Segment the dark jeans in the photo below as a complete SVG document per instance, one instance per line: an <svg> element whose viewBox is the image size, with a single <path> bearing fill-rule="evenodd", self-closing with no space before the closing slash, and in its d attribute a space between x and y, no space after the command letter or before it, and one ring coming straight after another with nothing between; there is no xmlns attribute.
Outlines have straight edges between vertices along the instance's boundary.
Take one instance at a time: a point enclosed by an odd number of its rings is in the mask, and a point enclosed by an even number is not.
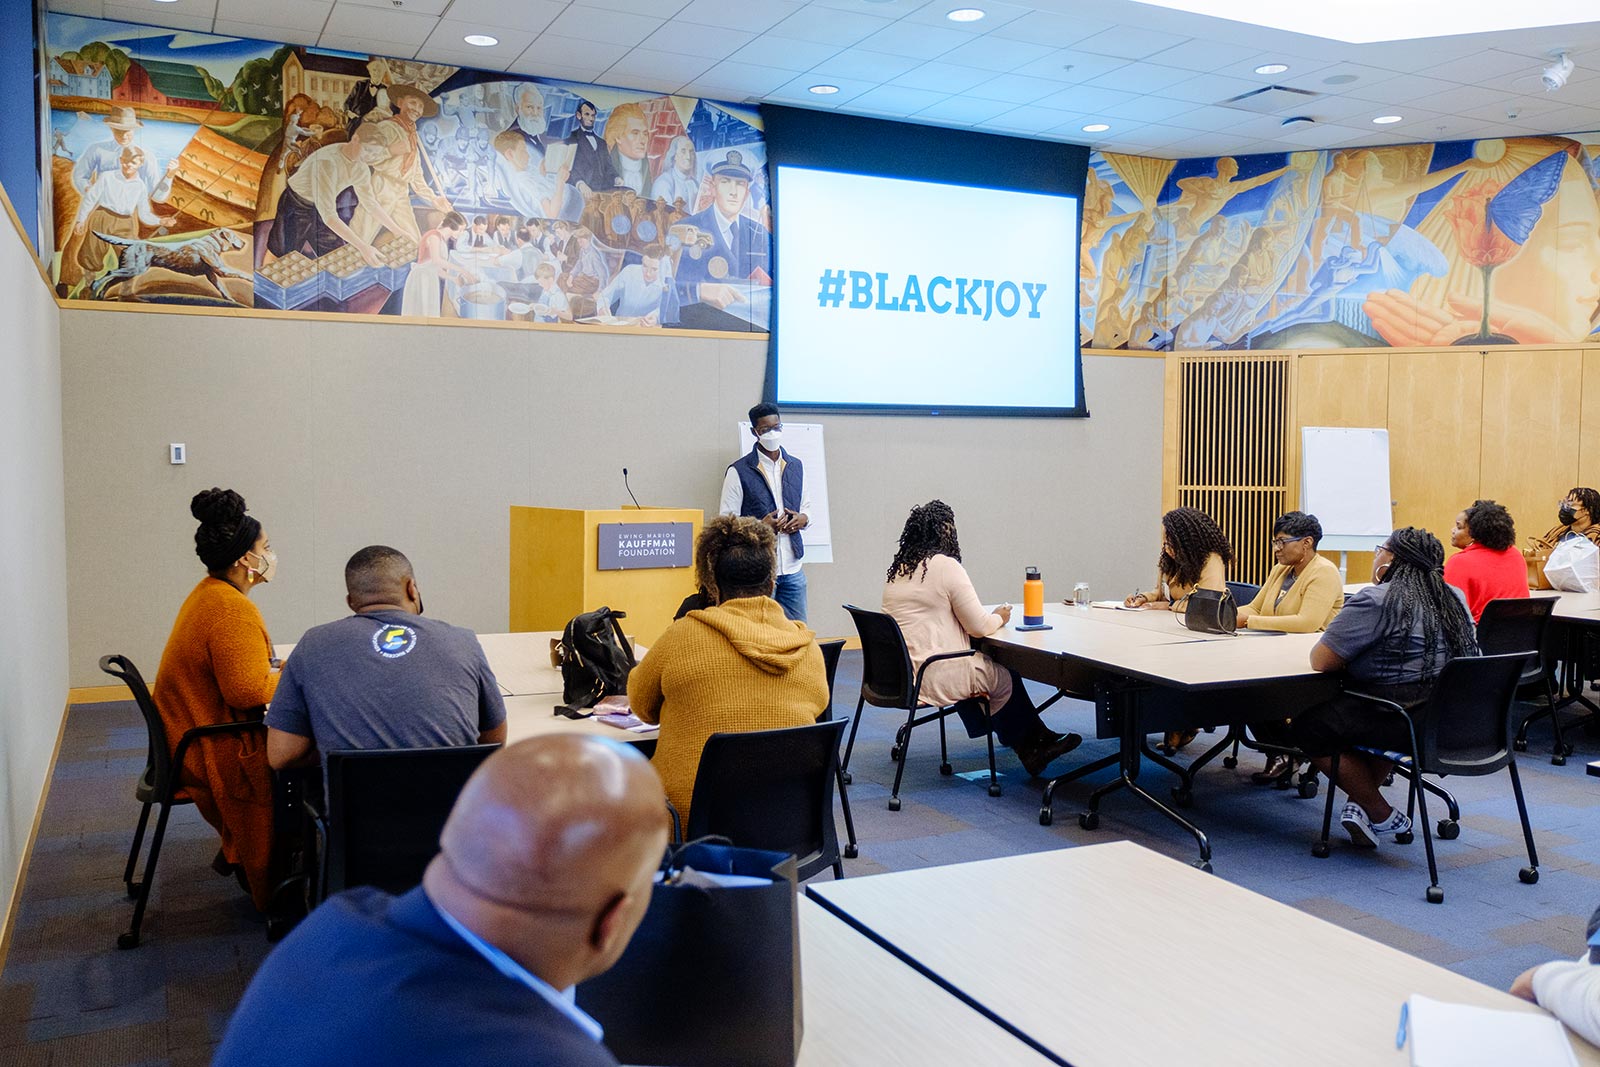
<svg viewBox="0 0 1600 1067"><path fill-rule="evenodd" d="M1411 739L1405 719L1392 711L1346 693L1342 693L1298 715L1289 726L1293 744L1309 757L1329 757L1359 745L1406 753L1411 753ZM1427 699L1432 687L1430 682L1393 685L1355 683L1352 687L1366 694L1398 703L1412 713L1419 735L1423 723L1414 710Z"/></svg>

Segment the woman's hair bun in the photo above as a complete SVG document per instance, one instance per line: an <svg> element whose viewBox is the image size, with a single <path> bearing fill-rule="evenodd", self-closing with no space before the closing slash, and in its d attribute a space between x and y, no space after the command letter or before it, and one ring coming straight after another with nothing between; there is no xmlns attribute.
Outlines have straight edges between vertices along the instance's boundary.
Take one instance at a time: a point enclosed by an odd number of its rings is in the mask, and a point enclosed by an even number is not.
<svg viewBox="0 0 1600 1067"><path fill-rule="evenodd" d="M201 523L207 525L229 526L236 525L245 515L246 505L242 496L233 490L214 487L198 493L192 498L190 508L192 516Z"/></svg>

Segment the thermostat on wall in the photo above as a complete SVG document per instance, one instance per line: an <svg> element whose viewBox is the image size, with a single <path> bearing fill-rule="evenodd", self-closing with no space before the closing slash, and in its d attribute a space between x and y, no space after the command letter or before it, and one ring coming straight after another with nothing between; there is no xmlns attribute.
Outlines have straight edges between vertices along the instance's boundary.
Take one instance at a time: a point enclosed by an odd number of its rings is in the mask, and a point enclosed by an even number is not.
<svg viewBox="0 0 1600 1067"><path fill-rule="evenodd" d="M169 460L172 465L181 465L186 463L186 445L183 443L170 443L169 448L170 457Z"/></svg>

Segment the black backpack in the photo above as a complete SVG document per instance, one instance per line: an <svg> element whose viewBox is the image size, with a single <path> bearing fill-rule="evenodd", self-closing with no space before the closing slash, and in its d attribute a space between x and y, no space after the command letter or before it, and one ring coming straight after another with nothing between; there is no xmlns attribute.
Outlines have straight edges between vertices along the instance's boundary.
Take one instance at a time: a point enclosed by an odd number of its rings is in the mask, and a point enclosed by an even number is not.
<svg viewBox="0 0 1600 1067"><path fill-rule="evenodd" d="M580 709L591 708L603 697L627 693L627 676L637 661L618 621L626 617L626 613L603 607L577 615L568 622L556 650L562 674L564 706L556 708L556 712L571 718L585 717Z"/></svg>

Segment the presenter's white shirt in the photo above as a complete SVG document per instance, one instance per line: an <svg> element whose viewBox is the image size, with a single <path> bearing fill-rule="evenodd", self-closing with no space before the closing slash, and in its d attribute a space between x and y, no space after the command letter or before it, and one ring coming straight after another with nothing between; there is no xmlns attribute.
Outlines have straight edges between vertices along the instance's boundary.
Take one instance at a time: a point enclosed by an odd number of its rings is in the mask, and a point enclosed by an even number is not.
<svg viewBox="0 0 1600 1067"><path fill-rule="evenodd" d="M730 466L726 474L721 496L720 513L726 515L738 515L742 513L743 497L743 485L737 472ZM757 455L759 468L780 510L783 498L781 482L783 466L782 457L778 460L769 459L764 452L757 449ZM789 534L777 534L778 574L785 575L796 573L802 568L802 560L795 556ZM812 504L805 481L802 478L800 513L810 516Z"/></svg>

